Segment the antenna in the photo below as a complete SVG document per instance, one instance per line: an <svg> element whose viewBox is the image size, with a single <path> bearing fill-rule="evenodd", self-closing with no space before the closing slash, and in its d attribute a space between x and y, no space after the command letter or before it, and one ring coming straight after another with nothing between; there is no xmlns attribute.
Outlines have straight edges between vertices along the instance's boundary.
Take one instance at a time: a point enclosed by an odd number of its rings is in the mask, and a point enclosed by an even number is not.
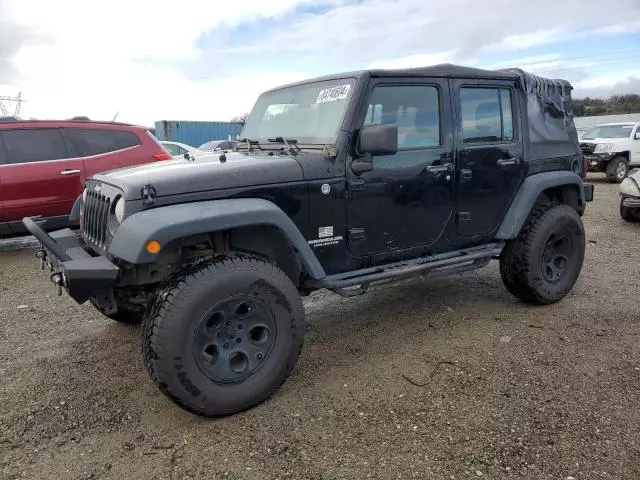
<svg viewBox="0 0 640 480"><path fill-rule="evenodd" d="M119 110L115 115L112 120L112 123L115 122L116 119L119 114Z"/></svg>

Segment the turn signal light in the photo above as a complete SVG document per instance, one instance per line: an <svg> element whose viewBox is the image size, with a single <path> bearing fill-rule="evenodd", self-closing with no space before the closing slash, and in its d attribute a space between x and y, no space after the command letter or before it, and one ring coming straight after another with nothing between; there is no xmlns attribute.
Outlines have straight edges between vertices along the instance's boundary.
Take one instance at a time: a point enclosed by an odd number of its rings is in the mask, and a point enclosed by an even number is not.
<svg viewBox="0 0 640 480"><path fill-rule="evenodd" d="M146 248L147 252L151 254L156 254L160 251L161 247L160 243L159 242L154 240L151 240L147 243Z"/></svg>
<svg viewBox="0 0 640 480"><path fill-rule="evenodd" d="M166 153L156 153L158 154L154 154L153 157L158 160L169 160L173 157L170 154Z"/></svg>

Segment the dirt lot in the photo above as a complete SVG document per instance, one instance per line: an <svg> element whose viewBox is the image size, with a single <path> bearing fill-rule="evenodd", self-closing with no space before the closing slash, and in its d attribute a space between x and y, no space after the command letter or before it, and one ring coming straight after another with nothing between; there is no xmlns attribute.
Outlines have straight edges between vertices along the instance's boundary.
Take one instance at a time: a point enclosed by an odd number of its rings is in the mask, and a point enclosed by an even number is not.
<svg viewBox="0 0 640 480"><path fill-rule="evenodd" d="M306 344L296 372L272 400L246 413L219 420L205 420L181 411L155 390L142 368L137 330L103 319L88 306L76 306L67 296L57 297L28 251L0 253L0 478L64 479L119 478L337 479L341 478L420 479L511 478L556 479L640 479L640 269L640 225L625 224L618 215L618 186L605 183L596 175L596 196L585 217L588 243L584 269L573 294L557 305L539 308L523 305L505 293L495 265L462 277L396 289L348 300L322 292L305 300L308 322Z"/></svg>

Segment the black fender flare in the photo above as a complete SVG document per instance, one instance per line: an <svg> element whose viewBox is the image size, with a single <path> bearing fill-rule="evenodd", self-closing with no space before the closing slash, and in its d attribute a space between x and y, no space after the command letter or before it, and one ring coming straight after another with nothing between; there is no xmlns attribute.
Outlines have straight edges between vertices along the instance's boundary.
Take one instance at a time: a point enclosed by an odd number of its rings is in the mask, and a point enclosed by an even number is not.
<svg viewBox="0 0 640 480"><path fill-rule="evenodd" d="M522 185L521 185L499 227L495 237L498 239L506 240L515 238L519 233L536 201L542 192L550 188L566 186L567 185L575 186L578 191L578 199L581 206L585 206L585 195L582 178L578 174L568 171L555 171L539 173L526 177Z"/></svg>
<svg viewBox="0 0 640 480"><path fill-rule="evenodd" d="M299 253L309 275L315 279L325 278L326 273L305 238L295 224L280 208L270 201L254 198L239 198L194 202L160 207L139 212L127 217L118 228L109 247L109 254L124 261L134 264L152 263L156 256L147 252L146 245L151 240L157 240L162 247L174 240L193 235L247 226L275 226Z"/></svg>

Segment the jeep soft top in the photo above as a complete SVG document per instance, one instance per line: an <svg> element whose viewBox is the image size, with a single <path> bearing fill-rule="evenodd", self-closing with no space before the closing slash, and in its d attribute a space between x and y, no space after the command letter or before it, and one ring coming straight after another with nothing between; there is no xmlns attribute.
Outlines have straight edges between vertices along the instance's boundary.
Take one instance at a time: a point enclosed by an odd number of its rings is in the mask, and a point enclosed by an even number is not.
<svg viewBox="0 0 640 480"><path fill-rule="evenodd" d="M181 160L106 172L89 180L71 215L81 223L80 235L66 229L47 235L33 218L23 222L42 244L36 255L52 270L51 280L79 303L89 301L109 318L125 323L142 323L144 362L154 382L169 398L186 410L205 416L224 415L252 407L272 395L293 369L303 343L303 296L322 287L348 297L409 280L429 279L478 268L497 258L506 290L524 301L539 304L557 303L572 289L581 269L586 244L581 216L593 195L593 187L582 182L583 164L573 120L570 83L547 79L518 70L485 71L448 64L418 69L364 71L312 79L265 92L257 99L233 153L191 161Z"/></svg>

